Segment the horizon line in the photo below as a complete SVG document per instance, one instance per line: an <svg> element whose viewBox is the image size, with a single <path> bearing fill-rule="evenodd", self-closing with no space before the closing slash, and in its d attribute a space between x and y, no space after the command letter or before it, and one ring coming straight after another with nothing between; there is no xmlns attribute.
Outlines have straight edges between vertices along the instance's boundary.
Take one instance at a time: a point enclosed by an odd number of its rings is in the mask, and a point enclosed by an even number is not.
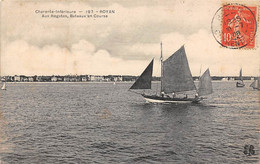
<svg viewBox="0 0 260 164"><path fill-rule="evenodd" d="M141 76L139 75L129 75L123 74L125 75L115 74L109 74L105 75L97 74L72 74L60 75L56 74L48 75L30 75L20 74L16 74L14 75L0 75L0 77L11 76L28 76L28 77L32 76L30 77L35 76L85 76L89 75L94 76ZM239 77L239 75L211 75L211 77ZM243 75L245 76L241 76L244 77L260 77L256 75ZM201 75L193 75L195 76L191 76L194 77L198 77ZM151 76L154 77L162 77L160 76Z"/></svg>

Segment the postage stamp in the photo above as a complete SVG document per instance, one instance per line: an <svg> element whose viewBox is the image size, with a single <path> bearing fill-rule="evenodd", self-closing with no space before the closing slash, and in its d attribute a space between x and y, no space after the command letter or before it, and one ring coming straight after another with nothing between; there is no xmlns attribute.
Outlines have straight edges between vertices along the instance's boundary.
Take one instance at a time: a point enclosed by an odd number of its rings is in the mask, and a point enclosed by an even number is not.
<svg viewBox="0 0 260 164"><path fill-rule="evenodd" d="M257 24L256 20L257 8L256 6L247 6L239 4L227 4L229 5L224 5L219 9L218 10L214 16L212 22L212 32L216 40L219 44L224 47L233 49L244 48L255 48L255 37L257 29ZM217 21L221 26L216 26Z"/></svg>

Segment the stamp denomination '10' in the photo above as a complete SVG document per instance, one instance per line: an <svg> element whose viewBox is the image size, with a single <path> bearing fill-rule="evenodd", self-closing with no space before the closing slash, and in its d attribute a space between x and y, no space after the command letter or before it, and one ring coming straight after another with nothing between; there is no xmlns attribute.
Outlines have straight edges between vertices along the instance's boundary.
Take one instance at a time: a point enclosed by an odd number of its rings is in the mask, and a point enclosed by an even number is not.
<svg viewBox="0 0 260 164"><path fill-rule="evenodd" d="M242 48L255 48L255 36L257 28L256 16L257 12L257 7L248 7L243 5L237 4L233 5L225 5L218 10L215 15L212 21L212 31L215 38L218 43L225 47L233 49ZM221 25L220 29L217 29L214 25L217 21L215 20L220 18L222 20L218 22L222 24Z"/></svg>

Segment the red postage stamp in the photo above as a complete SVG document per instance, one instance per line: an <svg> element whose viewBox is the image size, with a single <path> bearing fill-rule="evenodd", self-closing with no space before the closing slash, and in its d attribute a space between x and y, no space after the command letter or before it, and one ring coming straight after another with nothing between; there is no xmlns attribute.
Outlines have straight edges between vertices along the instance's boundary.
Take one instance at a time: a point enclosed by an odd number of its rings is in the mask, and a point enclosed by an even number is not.
<svg viewBox="0 0 260 164"><path fill-rule="evenodd" d="M222 31L221 42L222 46L230 48L254 48L255 46L255 37L257 25L256 21L257 7L249 7L242 5L224 5L222 11Z"/></svg>

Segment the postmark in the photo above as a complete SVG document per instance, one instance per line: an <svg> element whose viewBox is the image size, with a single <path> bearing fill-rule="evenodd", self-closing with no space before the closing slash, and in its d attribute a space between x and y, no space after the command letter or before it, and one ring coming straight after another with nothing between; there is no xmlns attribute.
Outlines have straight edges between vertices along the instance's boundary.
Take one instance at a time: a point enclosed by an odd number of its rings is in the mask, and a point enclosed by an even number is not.
<svg viewBox="0 0 260 164"><path fill-rule="evenodd" d="M257 29L257 24L256 20L257 8L256 6L247 6L239 4L227 4L218 9L213 18L211 23L211 27L212 33L217 42L222 46L228 48L232 49L247 48L255 48L255 37Z"/></svg>

